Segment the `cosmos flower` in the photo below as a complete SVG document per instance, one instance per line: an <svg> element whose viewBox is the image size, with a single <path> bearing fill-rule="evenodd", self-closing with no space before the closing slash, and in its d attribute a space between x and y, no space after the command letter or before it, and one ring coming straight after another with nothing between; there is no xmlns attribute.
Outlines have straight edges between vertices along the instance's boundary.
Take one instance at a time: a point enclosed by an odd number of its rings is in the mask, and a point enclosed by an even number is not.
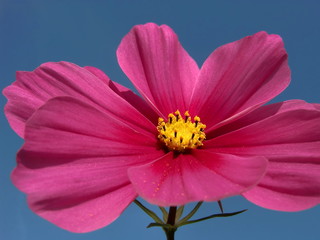
<svg viewBox="0 0 320 240"><path fill-rule="evenodd" d="M153 204L164 206L182 205L195 201L216 201L227 197L241 194L250 201L265 208L284 211L298 211L318 205L320 198L320 105L309 104L301 100L294 100L268 105L263 105L287 88L290 80L290 72L287 62L287 55L280 37L261 32L218 48L208 58L200 69L195 62L181 46L175 33L166 25L159 26L150 24L135 26L123 39L117 51L117 56L120 66L139 92L141 97L124 87L112 81L101 70L91 67L80 67L69 62L45 63L32 72L17 72L17 81L3 91L8 100L4 111L12 127L26 141L17 156L17 166L12 175L13 183L28 196L28 202L32 210L42 217L63 228L75 232L88 232L102 227L114 221L138 195Z"/></svg>

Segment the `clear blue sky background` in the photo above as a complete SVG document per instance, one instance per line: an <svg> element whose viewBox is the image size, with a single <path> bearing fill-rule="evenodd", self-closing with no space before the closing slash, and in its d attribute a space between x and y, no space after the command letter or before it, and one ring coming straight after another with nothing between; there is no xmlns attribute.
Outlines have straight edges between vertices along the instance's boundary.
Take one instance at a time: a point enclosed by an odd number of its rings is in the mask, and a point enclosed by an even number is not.
<svg viewBox="0 0 320 240"><path fill-rule="evenodd" d="M180 40L189 53L201 65L208 55L219 46L262 30L282 35L289 55L289 63L292 70L292 84L275 101L290 99L303 99L309 102L320 102L319 94L320 86L320 0L275 0L261 1L249 0L203 1L199 0L171 1L164 0L160 1L118 0L111 1L93 0L0 0L0 89L14 82L16 69L31 71L42 63L50 61L70 61L82 66L91 65L104 70L112 79L132 88L132 86L117 64L115 52L121 39L133 25L149 22L154 22L171 26L179 36ZM145 229L151 220L134 205L130 206L119 219L112 224L95 232L84 234L76 234L65 231L42 219L28 209L24 195L13 186L10 180L10 174L15 166L15 154L23 142L10 128L1 110L0 116L0 240L63 240L86 239L95 240L146 239L161 240L165 237L160 229ZM320 240L319 221L320 207L296 213L279 212L263 209L252 204L241 197L235 197L223 201L226 211L249 209L246 213L231 218L210 220L206 222L183 227L176 234L177 240L195 239L200 240L215 239L234 240L238 239L255 240L283 239L300 240ZM207 203L199 212L199 217L218 212L217 203ZM0 100L2 110L7 100L1 95Z"/></svg>

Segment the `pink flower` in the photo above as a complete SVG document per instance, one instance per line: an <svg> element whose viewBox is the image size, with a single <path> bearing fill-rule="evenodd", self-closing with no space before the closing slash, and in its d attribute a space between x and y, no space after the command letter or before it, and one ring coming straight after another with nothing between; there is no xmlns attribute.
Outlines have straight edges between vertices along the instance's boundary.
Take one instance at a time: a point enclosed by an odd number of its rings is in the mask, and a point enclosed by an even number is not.
<svg viewBox="0 0 320 240"><path fill-rule="evenodd" d="M181 205L194 201L214 201L241 194L250 201L263 207L283 211L298 211L318 205L320 198L320 105L310 104L300 100L293 100L264 106L264 104L282 92L289 84L290 72L287 62L287 55L280 37L262 32L220 47L211 54L200 69L195 62L181 46L176 35L168 26L150 24L135 26L122 41L117 51L117 55L120 66L141 94L143 99L128 89L112 81L101 71L92 67L82 67L66 62L44 64L32 72L17 72L17 81L3 91L9 101L4 109L12 128L26 141L17 157L18 164L11 177L15 185L28 195L28 202L32 210L44 218L65 229L76 232L88 232L102 227L112 222L138 195L153 204L164 206Z"/></svg>

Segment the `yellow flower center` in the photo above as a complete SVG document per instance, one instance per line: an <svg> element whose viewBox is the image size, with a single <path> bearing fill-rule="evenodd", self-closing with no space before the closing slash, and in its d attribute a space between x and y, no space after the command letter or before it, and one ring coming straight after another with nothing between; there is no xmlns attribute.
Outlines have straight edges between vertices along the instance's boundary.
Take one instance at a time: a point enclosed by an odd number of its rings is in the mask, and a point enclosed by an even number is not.
<svg viewBox="0 0 320 240"><path fill-rule="evenodd" d="M203 145L202 141L206 138L204 131L206 125L202 124L199 117L196 115L192 121L188 111L184 112L184 119L178 110L174 113L175 114L171 113L168 115L168 119L167 123L163 118L158 118L158 124L157 129L159 133L158 137L167 147L171 151L176 151L183 152L188 149L194 149L199 147Z"/></svg>

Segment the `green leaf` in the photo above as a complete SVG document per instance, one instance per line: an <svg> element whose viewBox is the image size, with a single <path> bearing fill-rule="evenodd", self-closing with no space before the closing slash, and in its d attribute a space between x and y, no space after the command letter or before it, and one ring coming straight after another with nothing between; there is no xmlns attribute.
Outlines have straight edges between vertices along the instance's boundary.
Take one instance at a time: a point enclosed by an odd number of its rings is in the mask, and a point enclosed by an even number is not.
<svg viewBox="0 0 320 240"><path fill-rule="evenodd" d="M224 213L223 206L222 207L222 203L219 199L218 203L221 213Z"/></svg>
<svg viewBox="0 0 320 240"><path fill-rule="evenodd" d="M162 227L164 229L176 229L176 227L169 224L162 223L164 224L156 223L150 223L147 227L147 228L156 227Z"/></svg>
<svg viewBox="0 0 320 240"><path fill-rule="evenodd" d="M177 226L178 225L189 220L197 211L199 209L203 202L198 202L192 211L187 215L179 221L177 222Z"/></svg>
<svg viewBox="0 0 320 240"><path fill-rule="evenodd" d="M167 222L168 218L168 214L167 210L163 207L161 207L159 206L160 209L163 215L163 218L164 222Z"/></svg>
<svg viewBox="0 0 320 240"><path fill-rule="evenodd" d="M140 202L136 199L135 198L134 203L138 206L148 215L157 223L162 224L164 224L164 222L152 211L147 208Z"/></svg>
<svg viewBox="0 0 320 240"><path fill-rule="evenodd" d="M178 222L183 213L184 209L184 206L180 206L177 210L175 220L175 222Z"/></svg>
<svg viewBox="0 0 320 240"><path fill-rule="evenodd" d="M244 210L243 210L231 213L227 213L215 214L202 218L194 220L182 222L178 224L177 223L177 227L178 227L189 224L196 223L202 221L203 221L214 218L221 217L228 217L236 215L244 212L248 210L246 209Z"/></svg>

